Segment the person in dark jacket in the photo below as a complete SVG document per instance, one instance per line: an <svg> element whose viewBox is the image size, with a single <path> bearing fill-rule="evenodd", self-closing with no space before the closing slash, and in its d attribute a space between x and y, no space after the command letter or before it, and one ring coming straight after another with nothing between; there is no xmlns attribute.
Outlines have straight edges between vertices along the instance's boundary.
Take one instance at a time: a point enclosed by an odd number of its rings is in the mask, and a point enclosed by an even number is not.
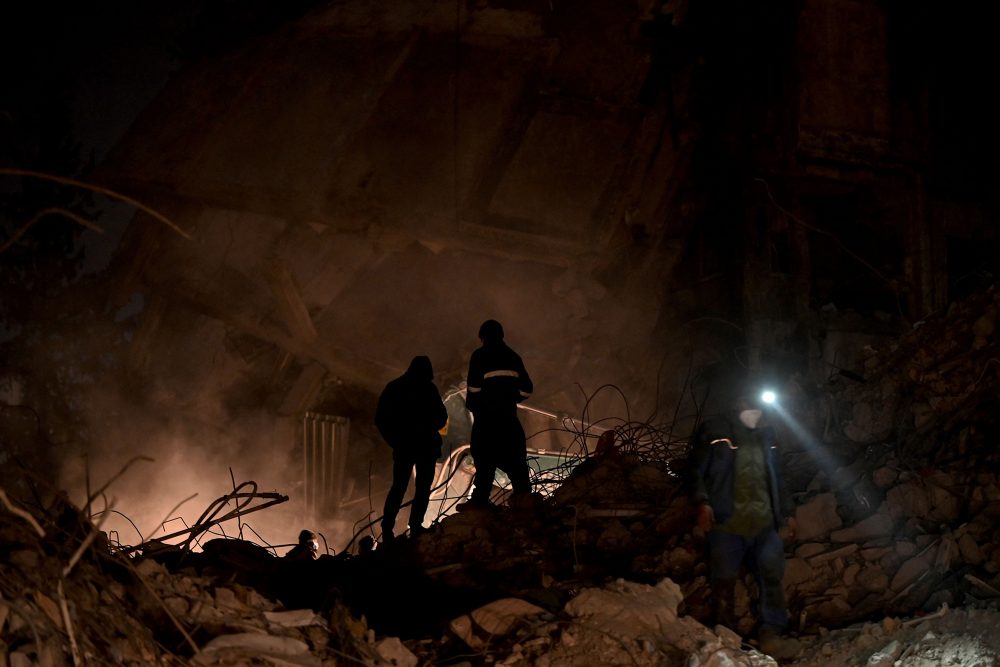
<svg viewBox="0 0 1000 667"><path fill-rule="evenodd" d="M410 511L409 524L411 536L423 531L423 520L427 509L436 461L441 453L442 438L439 431L446 426L448 415L437 387L433 381L433 371L430 359L426 356L413 357L407 372L388 383L379 398L375 418L376 427L393 451L393 481L385 501L381 525L384 540L393 538L396 519L412 472L416 468L414 495Z"/></svg>
<svg viewBox="0 0 1000 667"><path fill-rule="evenodd" d="M497 320L488 320L480 326L479 335L482 346L473 352L469 364L466 403L474 418L470 439L471 451L476 468L471 505L488 507L496 469L501 469L510 478L514 495L529 494L531 490L526 455L526 436L517 414L517 405L532 395L533 385L520 356L504 343L504 329Z"/></svg>
<svg viewBox="0 0 1000 667"><path fill-rule="evenodd" d="M305 529L300 532L297 545L285 554L285 558L292 560L315 560L319 558L319 544L318 537L316 533L307 529Z"/></svg>
<svg viewBox="0 0 1000 667"><path fill-rule="evenodd" d="M794 533L791 503L784 488L774 430L766 424L762 409L745 396L735 400L735 409L702 422L693 436L688 475L692 499L697 509L697 524L708 537L710 581L712 590L714 622L735 629L736 621L733 611L735 583L741 566L746 564L757 580L759 595L759 637L762 650L772 653L787 652L789 640L781 640L781 634L789 623L783 587L784 549L779 530Z"/></svg>

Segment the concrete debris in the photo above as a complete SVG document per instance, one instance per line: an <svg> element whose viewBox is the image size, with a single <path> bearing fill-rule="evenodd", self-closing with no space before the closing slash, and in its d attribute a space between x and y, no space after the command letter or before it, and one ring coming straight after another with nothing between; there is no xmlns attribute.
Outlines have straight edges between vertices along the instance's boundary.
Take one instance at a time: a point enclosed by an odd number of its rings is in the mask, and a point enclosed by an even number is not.
<svg viewBox="0 0 1000 667"><path fill-rule="evenodd" d="M835 496L831 493L824 493L816 496L807 502L797 507L795 516L798 527L798 539L805 541L822 538L842 526L843 522L836 510L837 505Z"/></svg>
<svg viewBox="0 0 1000 667"><path fill-rule="evenodd" d="M59 538L39 536L28 522L3 516L0 531L0 665L65 664L70 653L68 617L82 654L125 665L177 665L178 658L206 664L385 665L460 664L473 649L478 664L555 667L598 664L724 666L777 664L741 641L755 630L753 580L747 576L736 585L736 630L707 627L711 602L703 538L692 531L693 514L676 471L684 461L650 459L634 454L616 453L583 461L551 496L522 505L448 515L418 537L398 539L369 552L291 563L242 540L211 540L199 554L162 544L124 555L98 539L85 550L68 577L62 573L92 524L64 500L38 513L41 526L59 526ZM991 665L1000 660L1000 537L1000 452L995 446L1000 385L996 315L1000 291L974 297L866 358L865 381L824 388L826 425L812 429L831 438L819 446L842 462L818 461L814 451L786 452L791 490L797 502L798 535L788 546L784 585L801 655L780 664L807 667L834 665ZM61 580L70 615L62 613Z"/></svg>
<svg viewBox="0 0 1000 667"><path fill-rule="evenodd" d="M419 661L416 655L411 651L396 637L387 637L375 644L374 649L377 654L386 665L397 667L417 667Z"/></svg>
<svg viewBox="0 0 1000 667"><path fill-rule="evenodd" d="M518 623L532 617L544 614L546 610L538 606L516 598L504 598L490 603L451 621L450 626L451 630L473 649L481 649L492 637L507 635L515 628Z"/></svg>

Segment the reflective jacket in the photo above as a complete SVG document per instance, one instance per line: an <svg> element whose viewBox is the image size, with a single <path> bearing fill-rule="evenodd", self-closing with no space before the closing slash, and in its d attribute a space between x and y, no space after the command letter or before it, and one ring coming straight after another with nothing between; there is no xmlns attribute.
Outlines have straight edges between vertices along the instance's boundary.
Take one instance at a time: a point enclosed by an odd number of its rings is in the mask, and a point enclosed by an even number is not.
<svg viewBox="0 0 1000 667"><path fill-rule="evenodd" d="M775 529L780 528L786 517L793 515L793 508L783 484L779 457L774 431L769 426L762 426L756 429L748 429L734 416L709 419L700 425L692 438L687 474L687 480L692 500L697 503L708 503L712 508L717 525L724 524L734 513L737 449L742 446L759 446L763 448L766 473L766 479L761 481L767 484Z"/></svg>
<svg viewBox="0 0 1000 667"><path fill-rule="evenodd" d="M532 395L533 384L519 355L502 341L489 341L472 353L467 379L467 390L466 405L477 421L496 422L511 420L517 420L516 405Z"/></svg>

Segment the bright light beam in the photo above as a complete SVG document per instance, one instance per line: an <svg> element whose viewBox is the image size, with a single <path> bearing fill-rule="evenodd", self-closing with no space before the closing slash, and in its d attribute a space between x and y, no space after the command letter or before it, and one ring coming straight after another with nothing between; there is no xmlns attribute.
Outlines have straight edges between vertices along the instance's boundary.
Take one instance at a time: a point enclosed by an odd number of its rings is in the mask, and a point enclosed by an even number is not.
<svg viewBox="0 0 1000 667"><path fill-rule="evenodd" d="M777 397L774 391L768 390L764 390L761 395L761 399L764 403L769 404L775 404Z"/></svg>

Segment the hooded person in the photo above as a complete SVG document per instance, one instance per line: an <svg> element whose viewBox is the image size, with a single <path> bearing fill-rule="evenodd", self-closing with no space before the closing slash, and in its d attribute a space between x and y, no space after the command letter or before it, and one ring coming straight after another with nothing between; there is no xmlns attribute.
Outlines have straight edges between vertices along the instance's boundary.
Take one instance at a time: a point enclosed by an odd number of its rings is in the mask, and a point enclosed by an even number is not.
<svg viewBox="0 0 1000 667"><path fill-rule="evenodd" d="M796 642L781 637L789 622L783 586L784 546L779 531L794 532L793 508L783 484L779 454L774 430L768 425L766 409L744 385L724 401L725 409L701 422L692 437L688 471L689 490L696 510L698 527L707 535L710 584L712 591L714 622L735 630L734 591L740 568L745 564L757 581L760 649L776 657L786 658L796 650Z"/></svg>
<svg viewBox="0 0 1000 667"><path fill-rule="evenodd" d="M299 534L297 545L290 550L284 557L291 560L315 560L319 558L319 546L318 535L314 532L304 528Z"/></svg>
<svg viewBox="0 0 1000 667"><path fill-rule="evenodd" d="M409 519L411 535L422 531L437 459L441 453L442 438L439 431L446 425L448 416L439 391L433 381L433 369L428 356L415 356L404 374L388 383L379 397L375 418L375 424L385 441L393 449L393 481L385 500L381 524L383 539L393 539L396 521L412 472L416 469L414 494Z"/></svg>
<svg viewBox="0 0 1000 667"><path fill-rule="evenodd" d="M478 334L483 346L473 351L468 369L466 405L474 417L470 440L471 452L476 465L475 486L470 503L474 506L489 506L496 468L503 470L511 480L513 495L529 494L531 490L526 454L526 436L517 414L517 405L532 395L533 385L520 356L504 343L504 329L497 320L487 320L480 327Z"/></svg>

